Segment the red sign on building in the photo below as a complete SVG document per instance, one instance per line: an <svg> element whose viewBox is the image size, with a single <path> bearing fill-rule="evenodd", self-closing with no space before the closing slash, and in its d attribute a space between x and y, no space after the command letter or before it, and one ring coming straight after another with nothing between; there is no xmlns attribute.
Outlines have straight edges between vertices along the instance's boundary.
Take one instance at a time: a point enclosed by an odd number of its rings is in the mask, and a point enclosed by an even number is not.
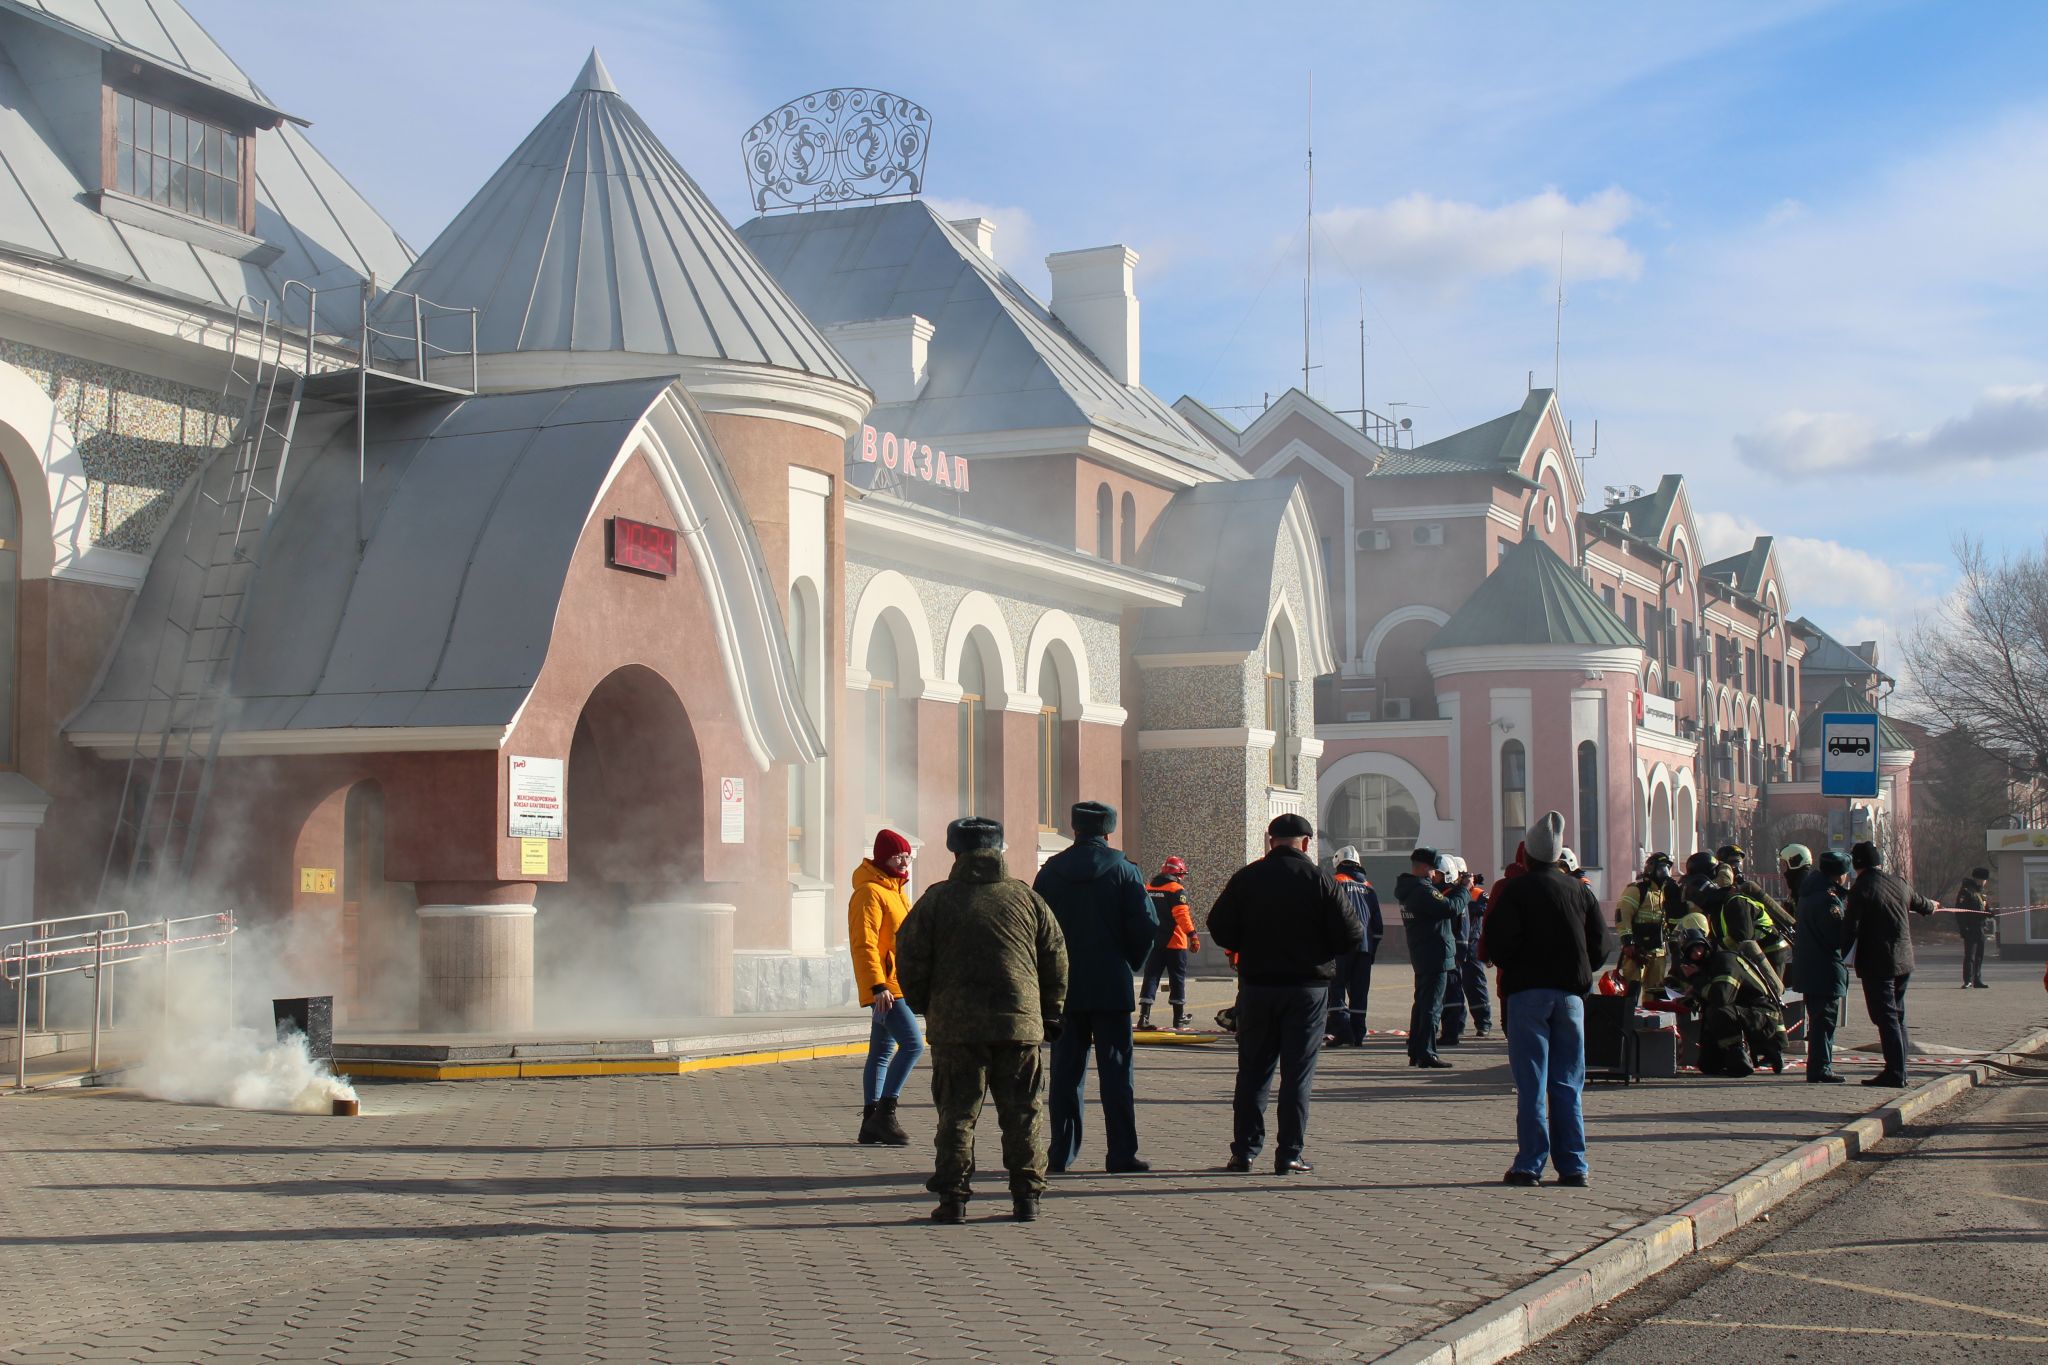
<svg viewBox="0 0 2048 1365"><path fill-rule="evenodd" d="M677 565L677 533L671 529L615 516L607 521L607 564L613 567L664 577L674 575Z"/></svg>

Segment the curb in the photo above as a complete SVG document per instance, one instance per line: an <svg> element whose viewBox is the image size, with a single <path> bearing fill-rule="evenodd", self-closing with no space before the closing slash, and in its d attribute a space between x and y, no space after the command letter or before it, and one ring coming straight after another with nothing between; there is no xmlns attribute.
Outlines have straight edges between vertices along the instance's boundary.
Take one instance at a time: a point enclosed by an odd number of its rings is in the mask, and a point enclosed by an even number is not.
<svg viewBox="0 0 2048 1365"><path fill-rule="evenodd" d="M1714 1191L1606 1241L1543 1276L1392 1351L1370 1358L1377 1365L1488 1365L1506 1359L1742 1227L1804 1187L1819 1180L1923 1115L1987 1081L1992 1069L1980 1063L1933 1080L1763 1164ZM2048 1045L2048 1030L2042 1028L1987 1056L1987 1060L2006 1058Z"/></svg>

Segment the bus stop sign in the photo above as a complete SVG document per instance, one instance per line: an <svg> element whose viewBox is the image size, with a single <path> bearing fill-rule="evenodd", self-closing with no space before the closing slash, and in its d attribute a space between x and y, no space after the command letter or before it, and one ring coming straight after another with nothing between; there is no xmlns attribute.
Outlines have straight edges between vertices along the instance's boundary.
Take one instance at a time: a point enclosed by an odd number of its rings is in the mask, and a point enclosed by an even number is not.
<svg viewBox="0 0 2048 1365"><path fill-rule="evenodd" d="M1821 739L1821 792L1823 796L1875 798L1879 795L1879 716L1869 712L1823 713Z"/></svg>

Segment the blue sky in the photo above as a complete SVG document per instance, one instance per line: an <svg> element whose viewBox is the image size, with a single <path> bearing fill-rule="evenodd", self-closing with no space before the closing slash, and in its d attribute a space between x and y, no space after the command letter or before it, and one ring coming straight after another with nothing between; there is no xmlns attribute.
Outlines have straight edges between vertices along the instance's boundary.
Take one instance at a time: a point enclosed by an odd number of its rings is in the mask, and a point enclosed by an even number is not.
<svg viewBox="0 0 2048 1365"><path fill-rule="evenodd" d="M998 220L997 255L1042 293L1046 252L1123 241L1139 251L1146 383L1169 399L1188 391L1218 407L1255 403L1300 381L1304 118L1313 71L1318 215L1314 394L1340 409L1357 406L1360 290L1366 295L1366 398L1381 411L1402 402L1425 440L1513 408L1531 371L1549 381L1559 242L1566 258L1562 395L1583 456L1601 431L1589 489L1687 474L1712 548L1729 553L1760 529L1779 535L1795 606L1849 639L1896 636L1944 590L1951 536L1964 530L2009 548L2040 546L2048 495L2048 6L2026 3L1519 4L686 4L340 0L304 11L265 0L187 0L194 13L418 248L424 246L572 81L589 46L599 47L622 92L735 222L748 215L738 140L750 121L789 97L834 84L879 84L922 102L935 116L928 196Z"/></svg>

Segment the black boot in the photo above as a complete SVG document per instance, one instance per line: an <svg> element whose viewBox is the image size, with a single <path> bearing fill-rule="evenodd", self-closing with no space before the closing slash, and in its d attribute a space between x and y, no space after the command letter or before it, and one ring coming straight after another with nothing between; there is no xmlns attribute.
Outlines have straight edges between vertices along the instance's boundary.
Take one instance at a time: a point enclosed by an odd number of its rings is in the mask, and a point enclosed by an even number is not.
<svg viewBox="0 0 2048 1365"><path fill-rule="evenodd" d="M1188 1029L1191 1025L1192 1021L1191 1015L1183 1007L1175 1006L1173 1028L1177 1031Z"/></svg>
<svg viewBox="0 0 2048 1365"><path fill-rule="evenodd" d="M863 1116L857 1140L860 1145L872 1145L882 1143L886 1140L877 1122L878 1104L869 1103L863 1105Z"/></svg>
<svg viewBox="0 0 2048 1365"><path fill-rule="evenodd" d="M1035 1221L1039 1215L1040 1196L1034 1194L1013 1195L1013 1216L1016 1221Z"/></svg>
<svg viewBox="0 0 2048 1365"><path fill-rule="evenodd" d="M894 1098L886 1098L876 1103L874 1124L877 1134L876 1141L885 1145L908 1146L911 1138L896 1119L898 1101Z"/></svg>
<svg viewBox="0 0 2048 1365"><path fill-rule="evenodd" d="M965 1199L952 1196L943 1196L931 1215L931 1221L941 1224L964 1224L967 1220Z"/></svg>
<svg viewBox="0 0 2048 1365"><path fill-rule="evenodd" d="M1143 1001L1140 1006L1137 1029L1143 1031L1153 1029L1151 1017L1152 1003Z"/></svg>

